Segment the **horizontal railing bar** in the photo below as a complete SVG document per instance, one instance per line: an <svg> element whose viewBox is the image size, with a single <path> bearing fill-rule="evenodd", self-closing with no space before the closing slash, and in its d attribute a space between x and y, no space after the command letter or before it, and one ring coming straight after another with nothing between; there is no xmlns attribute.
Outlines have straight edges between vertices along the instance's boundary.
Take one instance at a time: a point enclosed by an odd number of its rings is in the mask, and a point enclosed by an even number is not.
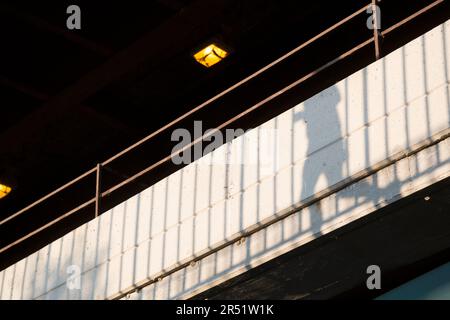
<svg viewBox="0 0 450 320"><path fill-rule="evenodd" d="M390 27L385 30L381 32L382 36L389 33L405 24L419 16L428 11L432 9L438 5L444 2L446 0L436 0L436 1L432 3L418 11L404 19Z"/></svg>
<svg viewBox="0 0 450 320"><path fill-rule="evenodd" d="M0 254L9 249L28 239L33 236L42 231L50 227L60 221L81 210L89 206L90 205L95 203L96 199L94 198L84 203L54 220L37 229L23 237L4 247L0 249Z"/></svg>
<svg viewBox="0 0 450 320"><path fill-rule="evenodd" d="M0 221L0 226L15 218L20 215L50 198L56 194L64 190L85 178L96 171L96 168L93 168L80 176L69 182L52 192L40 199L29 205L21 210L10 216Z"/></svg>

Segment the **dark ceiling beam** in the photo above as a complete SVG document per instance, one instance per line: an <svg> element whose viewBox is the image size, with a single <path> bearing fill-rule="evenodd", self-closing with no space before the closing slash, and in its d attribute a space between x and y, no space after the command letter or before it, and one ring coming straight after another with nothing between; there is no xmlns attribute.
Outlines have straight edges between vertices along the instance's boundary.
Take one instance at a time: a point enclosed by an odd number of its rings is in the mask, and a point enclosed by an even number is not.
<svg viewBox="0 0 450 320"><path fill-rule="evenodd" d="M49 100L50 96L44 93L43 93L36 89L25 84L20 83L16 81L10 79L2 75L0 75L0 85L6 87L11 88L17 91L33 98L40 101L44 101Z"/></svg>
<svg viewBox="0 0 450 320"><path fill-rule="evenodd" d="M158 2L168 8L177 12L180 10L184 7L183 3L178 0L157 0Z"/></svg>
<svg viewBox="0 0 450 320"><path fill-rule="evenodd" d="M81 36L75 32L69 31L67 29L56 26L39 17L32 14L17 10L9 5L1 3L0 6L0 11L4 12L17 18L35 27L45 31L53 34L58 35L75 44L100 56L107 57L111 56L114 52L113 50L105 46Z"/></svg>
<svg viewBox="0 0 450 320"><path fill-rule="evenodd" d="M89 115L108 126L112 129L119 131L125 134L134 135L139 135L137 128L127 125L121 121L117 118L110 117L106 114L99 112L88 106L84 105L80 105L79 110L84 114Z"/></svg>
<svg viewBox="0 0 450 320"><path fill-rule="evenodd" d="M134 72L137 72L150 61L153 67L167 61L172 57L185 51L197 42L204 41L205 37L209 36L212 28L222 23L221 16L229 5L233 4L235 0L217 0L213 2L206 0L197 0L163 24L151 31L127 48L116 54L107 61L43 104L43 106L27 116L14 126L6 130L0 137L0 144L5 151L17 144L25 144L44 127L51 123L59 115L70 111L70 109L79 105L100 90ZM177 46L172 45L177 42Z"/></svg>
<svg viewBox="0 0 450 320"><path fill-rule="evenodd" d="M126 125L122 122L105 114L99 112L86 105L79 105L78 107L80 111L100 121L113 129L123 132L131 133L135 134L137 133L136 129ZM41 101L47 101L52 97L48 94L40 91L30 86L18 82L10 79L0 74L0 85L11 88L35 99Z"/></svg>

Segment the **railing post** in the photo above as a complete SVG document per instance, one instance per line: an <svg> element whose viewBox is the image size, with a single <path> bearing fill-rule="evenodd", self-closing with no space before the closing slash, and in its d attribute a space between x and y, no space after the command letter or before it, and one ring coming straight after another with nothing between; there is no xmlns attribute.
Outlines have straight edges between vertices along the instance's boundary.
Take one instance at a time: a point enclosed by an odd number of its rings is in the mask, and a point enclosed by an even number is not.
<svg viewBox="0 0 450 320"><path fill-rule="evenodd" d="M102 174L102 166L101 164L97 164L96 171L96 188L95 213L95 217L98 217L100 213L101 208L102 192L101 184Z"/></svg>

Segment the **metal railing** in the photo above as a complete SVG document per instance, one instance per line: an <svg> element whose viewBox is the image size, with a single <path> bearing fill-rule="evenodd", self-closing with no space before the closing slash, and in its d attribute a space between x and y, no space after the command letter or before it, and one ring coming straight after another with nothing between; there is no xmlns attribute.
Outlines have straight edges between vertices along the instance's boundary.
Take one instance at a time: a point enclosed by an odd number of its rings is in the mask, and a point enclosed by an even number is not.
<svg viewBox="0 0 450 320"><path fill-rule="evenodd" d="M330 33L364 12L371 6L374 22L376 24L378 5L381 1L371 0L371 2L295 48L237 83L179 117L112 157L71 181L12 215L0 221L1 226L22 215L89 176L95 174L96 180L95 197L81 204L75 208L0 249L0 254L6 251L56 224L66 218L90 206L95 204L95 217L99 216L102 210L102 199L171 160L173 156L190 148L245 116L278 97L333 65L346 58L370 44L374 43L375 60L381 58L380 38L383 37L426 12L445 2L445 0L437 0L385 30L380 32L377 28L374 28L373 36L311 72L303 76L277 92L262 100L208 132L177 151L152 164L134 175L102 192L102 172L104 167L112 163L180 122L246 83L262 74L321 38Z"/></svg>

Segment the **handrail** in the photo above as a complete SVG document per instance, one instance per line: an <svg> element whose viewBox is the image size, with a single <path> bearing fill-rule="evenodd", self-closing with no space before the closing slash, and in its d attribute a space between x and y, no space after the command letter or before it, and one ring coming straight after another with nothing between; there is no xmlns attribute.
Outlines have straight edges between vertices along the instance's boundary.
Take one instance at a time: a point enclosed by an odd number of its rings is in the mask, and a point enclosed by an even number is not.
<svg viewBox="0 0 450 320"><path fill-rule="evenodd" d="M44 225L30 233L24 236L10 244L0 249L0 254L18 244L26 240L32 236L52 226L58 222L72 215L80 210L85 208L94 203L95 203L96 199L94 198L82 204L61 216Z"/></svg>
<svg viewBox="0 0 450 320"><path fill-rule="evenodd" d="M237 115L223 123L215 129L196 139L186 146L179 150L153 164L107 190L102 193L100 184L101 178L101 172L102 168L148 141L162 132L215 101L273 67L325 35L352 19L366 10L368 6L373 5L373 1L367 5L348 16L297 47L234 85L225 90L176 119L119 153L59 188L12 215L0 221L0 226L10 221L20 215L24 213L85 178L93 173L97 173L96 186L96 197L82 204L23 237L0 249L0 254L71 215L93 204L96 206L95 214L96 218L100 213L100 202L102 198L130 183L148 173L157 167L170 160L173 156L189 148L251 112L264 105L268 102L285 93L310 78L371 43L377 43L377 39L378 33L374 32L374 36L354 47L348 51L297 80ZM397 29L406 23L427 12L446 0L437 0L426 7L402 20L381 33L384 36ZM379 47L375 44L375 57L380 57L377 53Z"/></svg>
<svg viewBox="0 0 450 320"><path fill-rule="evenodd" d="M112 157L99 164L103 167L106 166L129 152L135 149L189 116L229 93L263 73L291 56L309 45L342 25L363 12L367 9L367 5L366 5L333 25L295 48L257 71L208 100L197 106L186 113L165 125ZM56 194L98 170L97 166L84 174L78 177L44 197L40 199L5 219L0 221L0 226L20 215Z"/></svg>
<svg viewBox="0 0 450 320"><path fill-rule="evenodd" d="M229 93L273 67L309 45L350 20L363 12L367 9L367 5L323 31L295 48L284 55L235 84L208 100L197 106L181 116L172 121L136 143L102 163L103 167L151 139L162 132L196 112Z"/></svg>
<svg viewBox="0 0 450 320"><path fill-rule="evenodd" d="M56 194L64 190L85 178L96 171L96 168L94 168L90 170L71 181L67 183L59 188L43 197L24 208L12 215L0 221L0 226L15 218L20 215L41 203L50 198Z"/></svg>

